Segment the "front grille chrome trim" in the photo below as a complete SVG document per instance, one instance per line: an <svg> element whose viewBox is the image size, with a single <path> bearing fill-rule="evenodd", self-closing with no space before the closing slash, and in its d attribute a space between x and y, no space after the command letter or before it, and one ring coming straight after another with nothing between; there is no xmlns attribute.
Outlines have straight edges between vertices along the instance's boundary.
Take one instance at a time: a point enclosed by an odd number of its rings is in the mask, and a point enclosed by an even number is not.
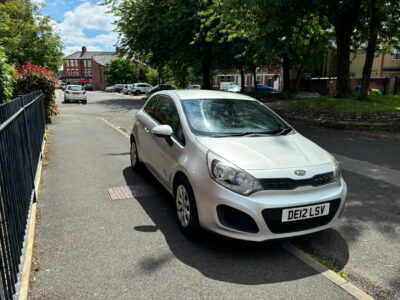
<svg viewBox="0 0 400 300"><path fill-rule="evenodd" d="M295 189L299 187L308 186L318 187L324 185L334 182L334 172L328 172L326 173L318 174L310 178L306 179L297 179L299 180L288 178L281 178L263 179L259 179L259 180L263 186L264 190L291 190Z"/></svg>

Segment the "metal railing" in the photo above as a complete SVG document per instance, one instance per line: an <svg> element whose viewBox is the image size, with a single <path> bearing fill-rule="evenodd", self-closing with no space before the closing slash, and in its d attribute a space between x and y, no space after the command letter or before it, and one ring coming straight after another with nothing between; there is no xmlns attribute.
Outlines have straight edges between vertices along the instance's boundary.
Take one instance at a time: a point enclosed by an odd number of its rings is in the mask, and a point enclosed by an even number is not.
<svg viewBox="0 0 400 300"><path fill-rule="evenodd" d="M36 201L35 190L35 179L41 155L46 123L43 96L42 92L38 91L17 98L0 106L0 278L0 299L12 299L16 292L22 268L25 241L29 216L32 203Z"/></svg>

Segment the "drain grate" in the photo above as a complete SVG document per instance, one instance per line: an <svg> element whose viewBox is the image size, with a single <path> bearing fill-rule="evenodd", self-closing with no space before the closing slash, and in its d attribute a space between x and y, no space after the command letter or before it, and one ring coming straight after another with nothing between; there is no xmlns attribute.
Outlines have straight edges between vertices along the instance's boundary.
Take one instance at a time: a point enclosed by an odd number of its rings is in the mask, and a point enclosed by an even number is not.
<svg viewBox="0 0 400 300"><path fill-rule="evenodd" d="M144 197L155 196L159 195L159 193L155 188L154 186L148 184L142 183L130 186L126 186L114 187L108 188L108 193L111 200L118 200L135 198L140 197Z"/></svg>

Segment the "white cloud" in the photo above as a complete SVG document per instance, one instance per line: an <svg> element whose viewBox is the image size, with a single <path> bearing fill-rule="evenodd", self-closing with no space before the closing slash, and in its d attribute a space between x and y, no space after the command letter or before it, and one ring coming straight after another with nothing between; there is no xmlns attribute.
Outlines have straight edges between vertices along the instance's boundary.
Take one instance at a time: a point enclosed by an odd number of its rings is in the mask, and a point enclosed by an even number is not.
<svg viewBox="0 0 400 300"><path fill-rule="evenodd" d="M96 50L113 48L117 40L118 34L112 31L115 27L112 23L117 19L113 14L107 13L108 8L104 6L100 6L86 1L73 9L73 10L65 12L63 21L55 26L61 35L63 43L68 45L65 50L65 53L72 51L71 49L80 49L84 44L88 49L96 49ZM86 36L84 31L87 30L97 30L107 32L90 37Z"/></svg>

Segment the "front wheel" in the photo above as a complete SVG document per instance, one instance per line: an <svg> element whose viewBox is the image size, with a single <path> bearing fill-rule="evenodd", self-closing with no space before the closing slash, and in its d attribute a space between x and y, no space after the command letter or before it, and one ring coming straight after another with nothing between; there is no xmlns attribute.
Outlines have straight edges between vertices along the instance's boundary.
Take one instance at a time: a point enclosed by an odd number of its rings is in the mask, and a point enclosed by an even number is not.
<svg viewBox="0 0 400 300"><path fill-rule="evenodd" d="M141 93L138 89L135 93L137 96L141 94Z"/></svg>
<svg viewBox="0 0 400 300"><path fill-rule="evenodd" d="M87 100L83 100L82 102L83 104L87 104Z"/></svg>
<svg viewBox="0 0 400 300"><path fill-rule="evenodd" d="M187 179L182 177L178 179L175 190L176 214L177 214L178 224L181 230L186 236L190 237L194 237L200 233L200 228L197 210L197 207L193 191Z"/></svg>
<svg viewBox="0 0 400 300"><path fill-rule="evenodd" d="M132 140L131 144L130 153L131 166L133 170L137 171L140 170L141 164L139 160L139 157L137 147L135 140Z"/></svg>

